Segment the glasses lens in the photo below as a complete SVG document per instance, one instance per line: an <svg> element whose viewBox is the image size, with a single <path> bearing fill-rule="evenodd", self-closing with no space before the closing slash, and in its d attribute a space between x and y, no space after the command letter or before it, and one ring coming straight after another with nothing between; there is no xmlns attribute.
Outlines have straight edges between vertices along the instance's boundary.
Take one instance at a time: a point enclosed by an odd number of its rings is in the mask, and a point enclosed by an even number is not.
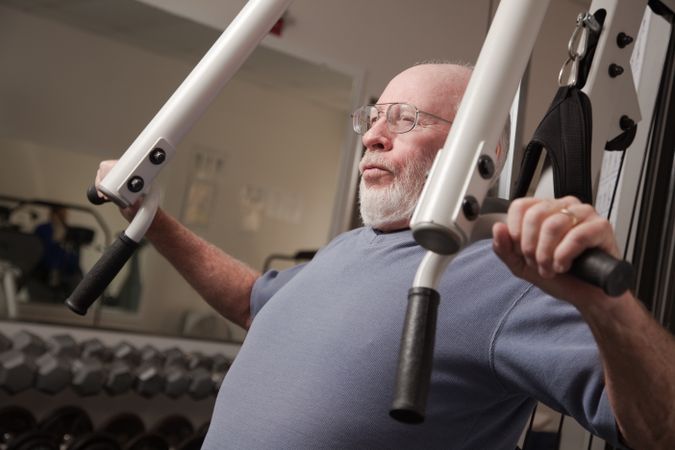
<svg viewBox="0 0 675 450"><path fill-rule="evenodd" d="M392 131L396 133L405 133L410 131L415 127L417 119L417 109L412 105L404 103L391 104L387 111L387 121Z"/></svg>
<svg viewBox="0 0 675 450"><path fill-rule="evenodd" d="M371 127L373 123L377 120L378 116L378 110L373 106L368 105L360 108L355 111L352 116L353 122L353 128L356 133L361 135L366 133Z"/></svg>

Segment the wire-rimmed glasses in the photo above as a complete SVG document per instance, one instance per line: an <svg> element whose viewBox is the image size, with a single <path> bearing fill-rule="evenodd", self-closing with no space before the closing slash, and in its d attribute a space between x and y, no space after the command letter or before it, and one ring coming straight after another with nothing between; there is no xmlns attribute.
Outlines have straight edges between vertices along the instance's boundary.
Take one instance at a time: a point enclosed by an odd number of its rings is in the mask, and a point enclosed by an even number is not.
<svg viewBox="0 0 675 450"><path fill-rule="evenodd" d="M413 105L406 103L396 103L385 103L363 106L359 108L352 114L353 128L356 133L362 135L366 133L384 113L388 130L398 134L406 133L414 129L418 124L420 115L426 115L446 123L452 122L433 114L420 110Z"/></svg>

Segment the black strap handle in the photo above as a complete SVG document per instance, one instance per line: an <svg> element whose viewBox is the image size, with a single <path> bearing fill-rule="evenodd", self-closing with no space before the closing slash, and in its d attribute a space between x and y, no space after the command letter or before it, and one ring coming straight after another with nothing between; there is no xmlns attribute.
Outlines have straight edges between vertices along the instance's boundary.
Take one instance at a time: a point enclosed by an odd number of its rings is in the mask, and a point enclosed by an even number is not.
<svg viewBox="0 0 675 450"><path fill-rule="evenodd" d="M99 298L105 289L121 269L139 245L134 241L122 233L117 238L96 263L79 284L65 303L72 311L80 315L85 315L88 309L98 297Z"/></svg>

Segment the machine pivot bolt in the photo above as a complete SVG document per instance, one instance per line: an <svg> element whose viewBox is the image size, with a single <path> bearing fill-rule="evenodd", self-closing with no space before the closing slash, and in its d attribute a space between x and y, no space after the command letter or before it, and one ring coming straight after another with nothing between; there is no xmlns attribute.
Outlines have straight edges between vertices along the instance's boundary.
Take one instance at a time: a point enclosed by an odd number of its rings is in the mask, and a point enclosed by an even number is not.
<svg viewBox="0 0 675 450"><path fill-rule="evenodd" d="M151 152L149 156L149 160L150 160L152 164L158 165L163 163L166 159L166 154L164 150L160 148L156 148L151 151Z"/></svg>
<svg viewBox="0 0 675 450"><path fill-rule="evenodd" d="M632 43L634 39L630 36L624 33L625 32L619 32L617 36L617 44L620 48L624 48Z"/></svg>
<svg viewBox="0 0 675 450"><path fill-rule="evenodd" d="M477 165L480 176L484 179L490 179L493 177L495 170L495 166L493 160L487 155L480 155Z"/></svg>
<svg viewBox="0 0 675 450"><path fill-rule="evenodd" d="M480 212L480 206L476 198L472 196L466 196L463 201L462 206L462 210L466 218L470 221L477 219Z"/></svg>
<svg viewBox="0 0 675 450"><path fill-rule="evenodd" d="M143 189L144 185L144 182L142 178L138 176L135 176L128 180L127 185L128 189L132 192L137 193L135 192L139 192Z"/></svg>
<svg viewBox="0 0 675 450"><path fill-rule="evenodd" d="M613 78L623 74L624 70L625 69L621 66L614 63L610 64L608 72L610 77Z"/></svg>

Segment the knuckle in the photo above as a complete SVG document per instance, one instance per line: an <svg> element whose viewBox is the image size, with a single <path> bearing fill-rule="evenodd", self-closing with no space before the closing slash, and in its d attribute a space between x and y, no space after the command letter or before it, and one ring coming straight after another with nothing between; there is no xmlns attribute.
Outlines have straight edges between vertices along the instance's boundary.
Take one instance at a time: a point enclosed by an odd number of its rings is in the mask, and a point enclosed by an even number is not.
<svg viewBox="0 0 675 450"><path fill-rule="evenodd" d="M561 235L566 229L568 222L567 217L560 214L555 214L547 218L542 225L541 234L547 237L553 237Z"/></svg>
<svg viewBox="0 0 675 450"><path fill-rule="evenodd" d="M590 217L596 215L597 215L597 213L595 209L592 205L588 204L580 204L578 207L580 213L585 217Z"/></svg>
<svg viewBox="0 0 675 450"><path fill-rule="evenodd" d="M547 214L547 210L543 206L543 204L539 204L533 206L526 211L524 215L524 220L528 222L534 221L541 222L545 218Z"/></svg>
<svg viewBox="0 0 675 450"><path fill-rule="evenodd" d="M567 195L561 199L564 203L572 205L576 205L581 204L581 201L576 197L571 195Z"/></svg>
<svg viewBox="0 0 675 450"><path fill-rule="evenodd" d="M523 210L524 210L526 206L526 202L525 198L519 198L512 201L509 207L509 213L514 214L521 214Z"/></svg>
<svg viewBox="0 0 675 450"><path fill-rule="evenodd" d="M521 246L521 250L524 256L531 259L536 259L536 248L534 245L527 243L523 243Z"/></svg>
<svg viewBox="0 0 675 450"><path fill-rule="evenodd" d="M553 257L551 253L546 249L538 249L536 253L535 258L538 264L545 266L549 266L552 265L553 261Z"/></svg>

